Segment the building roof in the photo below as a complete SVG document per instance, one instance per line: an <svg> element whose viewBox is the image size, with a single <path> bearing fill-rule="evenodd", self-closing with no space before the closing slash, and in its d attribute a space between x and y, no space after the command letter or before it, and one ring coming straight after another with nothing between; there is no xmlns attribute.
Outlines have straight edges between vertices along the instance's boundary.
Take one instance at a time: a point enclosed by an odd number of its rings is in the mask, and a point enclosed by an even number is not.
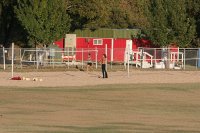
<svg viewBox="0 0 200 133"><path fill-rule="evenodd" d="M75 33L77 37L92 37L107 38L139 38L137 37L141 35L141 30L139 29L102 29L92 30L88 29L84 29L82 30L75 30L75 32L73 33Z"/></svg>

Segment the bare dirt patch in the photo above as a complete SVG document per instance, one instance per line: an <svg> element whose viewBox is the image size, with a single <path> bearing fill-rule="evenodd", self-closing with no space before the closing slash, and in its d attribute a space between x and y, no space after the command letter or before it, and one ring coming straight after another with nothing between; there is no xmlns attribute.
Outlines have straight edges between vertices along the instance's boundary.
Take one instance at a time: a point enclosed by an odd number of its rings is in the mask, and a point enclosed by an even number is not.
<svg viewBox="0 0 200 133"><path fill-rule="evenodd" d="M141 83L139 84L148 83L200 83L200 71L140 71L138 70L130 72L130 76L128 79L127 72L123 71L113 72L108 72L110 78L106 79L98 78L98 75L101 75L101 72L90 72L90 73L79 71L75 71L53 72L30 72L14 73L15 76L27 77L31 79L31 80L31 81L25 81L19 80L21 81L8 80L11 76L11 72L1 72L0 75L0 86L5 86L38 87L38 86L45 87L53 87L74 86L94 85L111 84L136 84ZM33 77L44 79L43 80L42 82L38 81L36 82L32 81Z"/></svg>

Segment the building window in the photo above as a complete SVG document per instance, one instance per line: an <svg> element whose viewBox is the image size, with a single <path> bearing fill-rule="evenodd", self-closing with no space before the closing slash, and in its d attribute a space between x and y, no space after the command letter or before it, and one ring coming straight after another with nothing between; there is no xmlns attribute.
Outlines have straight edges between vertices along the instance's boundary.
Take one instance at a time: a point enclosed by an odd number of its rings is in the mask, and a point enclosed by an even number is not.
<svg viewBox="0 0 200 133"><path fill-rule="evenodd" d="M103 43L102 44L102 39L94 39L93 41L93 45L102 45Z"/></svg>

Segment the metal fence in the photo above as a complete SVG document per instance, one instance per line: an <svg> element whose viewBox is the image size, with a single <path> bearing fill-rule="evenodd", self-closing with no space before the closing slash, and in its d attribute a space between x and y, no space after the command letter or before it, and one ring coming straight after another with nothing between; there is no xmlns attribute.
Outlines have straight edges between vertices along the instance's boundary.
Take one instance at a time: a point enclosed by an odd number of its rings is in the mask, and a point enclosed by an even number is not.
<svg viewBox="0 0 200 133"><path fill-rule="evenodd" d="M113 49L105 48L97 49L99 48L91 49L79 49L73 48L57 49L51 48L41 49L15 48L13 57L15 69L17 68L22 69L34 68L35 69L44 69L48 67L53 68L63 67L67 69L78 68L85 69L87 64L88 58L88 54L91 53L91 58L93 65L94 70L100 68L100 61L103 54L106 53L107 55L107 70L125 70L129 67L131 69L169 69L174 70L179 69L183 70L200 69L200 48L168 48L170 49L164 48L141 48L136 49L121 49L117 48ZM0 48L0 64L1 69L9 69L11 65L12 61L12 48Z"/></svg>

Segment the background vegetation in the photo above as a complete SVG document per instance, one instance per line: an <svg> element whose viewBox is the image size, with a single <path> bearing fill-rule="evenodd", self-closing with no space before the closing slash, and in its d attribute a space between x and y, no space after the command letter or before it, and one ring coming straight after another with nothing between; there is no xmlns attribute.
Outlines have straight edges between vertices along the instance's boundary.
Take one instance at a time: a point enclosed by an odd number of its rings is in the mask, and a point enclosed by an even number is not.
<svg viewBox="0 0 200 133"><path fill-rule="evenodd" d="M94 30L100 28L113 28L117 29L132 28L140 28L143 32L142 36L138 36L151 40L156 46L166 46L172 43L176 43L180 47L199 47L200 45L200 6L200 1L196 0L124 0L52 0L1 0L0 5L0 44L4 44L7 48L12 41L24 47L34 47L39 44L49 44L58 39L64 37L64 35L78 29L88 28Z"/></svg>

